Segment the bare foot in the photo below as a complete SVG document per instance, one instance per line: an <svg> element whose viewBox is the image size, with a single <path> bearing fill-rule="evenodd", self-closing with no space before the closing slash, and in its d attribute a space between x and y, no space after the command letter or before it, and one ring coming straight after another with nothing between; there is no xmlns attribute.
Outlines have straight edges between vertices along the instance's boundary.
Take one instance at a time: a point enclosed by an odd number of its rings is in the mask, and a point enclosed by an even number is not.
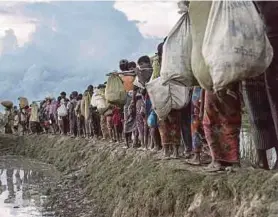
<svg viewBox="0 0 278 217"><path fill-rule="evenodd" d="M184 152L184 155L185 159L190 159L192 155L192 153L190 152Z"/></svg>
<svg viewBox="0 0 278 217"><path fill-rule="evenodd" d="M223 171L225 169L218 161L214 161L210 163L205 169L207 172L216 172Z"/></svg>
<svg viewBox="0 0 278 217"><path fill-rule="evenodd" d="M194 154L194 157L191 159L186 160L186 163L191 164L189 165L200 166L201 165L200 154L196 154L198 153Z"/></svg>

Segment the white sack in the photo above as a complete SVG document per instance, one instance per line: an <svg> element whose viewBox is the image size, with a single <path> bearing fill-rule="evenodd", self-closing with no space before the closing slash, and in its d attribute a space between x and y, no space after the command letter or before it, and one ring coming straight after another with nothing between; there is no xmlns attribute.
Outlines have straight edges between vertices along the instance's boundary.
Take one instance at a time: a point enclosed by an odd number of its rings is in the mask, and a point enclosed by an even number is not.
<svg viewBox="0 0 278 217"><path fill-rule="evenodd" d="M193 86L196 82L191 67L191 59L192 43L192 39L190 29L190 21L188 13L184 13L169 34L165 43L163 47L162 62L160 74L163 81L166 82L170 80L173 82L176 82L181 85L189 86Z"/></svg>
<svg viewBox="0 0 278 217"><path fill-rule="evenodd" d="M202 52L206 63L209 67L211 76L213 83L213 89L217 91L224 88L231 83L249 78L258 76L266 71L272 60L273 54L273 50L266 35L263 22L255 7L253 2L249 1L213 1L208 21L204 38Z"/></svg>
<svg viewBox="0 0 278 217"><path fill-rule="evenodd" d="M61 104L60 107L59 106L57 110L58 116L63 117L67 116L68 112L68 111L65 104Z"/></svg>
<svg viewBox="0 0 278 217"><path fill-rule="evenodd" d="M199 84L203 89L209 90L213 90L213 85L209 70L204 61L202 53L202 48L205 31L210 10L212 2L210 1L190 1L189 9L189 13L191 24L192 43L191 65L193 73Z"/></svg>
<svg viewBox="0 0 278 217"><path fill-rule="evenodd" d="M95 92L92 97L91 100L91 104L94 108L95 106L99 112L102 113L107 110L108 106L108 104L103 94L99 91L95 91Z"/></svg>
<svg viewBox="0 0 278 217"><path fill-rule="evenodd" d="M150 97L151 102L154 109L159 119L165 119L168 115L172 109L179 109L183 108L186 104L188 104L190 100L189 93L189 88L179 85L175 83L171 82L164 83L164 82L160 77L158 78L153 80L146 84L146 88Z"/></svg>

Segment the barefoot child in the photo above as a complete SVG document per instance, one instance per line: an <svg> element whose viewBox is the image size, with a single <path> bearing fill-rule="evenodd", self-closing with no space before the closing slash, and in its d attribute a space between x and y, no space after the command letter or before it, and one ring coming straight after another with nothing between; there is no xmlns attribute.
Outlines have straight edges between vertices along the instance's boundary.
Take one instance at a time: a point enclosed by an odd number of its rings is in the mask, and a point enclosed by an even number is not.
<svg viewBox="0 0 278 217"><path fill-rule="evenodd" d="M121 114L120 109L116 104L113 108L112 119L112 121L114 129L114 133L115 137L114 137L118 144L119 143L121 142L121 135L120 130L122 122L121 121Z"/></svg>

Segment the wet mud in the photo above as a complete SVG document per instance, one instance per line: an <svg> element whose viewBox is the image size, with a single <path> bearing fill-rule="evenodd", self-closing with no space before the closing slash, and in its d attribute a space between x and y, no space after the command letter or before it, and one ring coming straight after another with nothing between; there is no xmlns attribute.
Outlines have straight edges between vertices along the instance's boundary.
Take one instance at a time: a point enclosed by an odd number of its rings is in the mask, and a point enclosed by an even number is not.
<svg viewBox="0 0 278 217"><path fill-rule="evenodd" d="M54 210L50 207L47 206L52 185L58 180L59 174L57 170L52 166L36 161L18 156L1 156L0 161L0 217L28 217L55 216Z"/></svg>
<svg viewBox="0 0 278 217"><path fill-rule="evenodd" d="M59 137L42 135L38 136L14 137L10 136L0 136L0 151L2 155L13 154L36 159L54 165L61 173L61 178L51 187L50 202L48 206L55 210L55 216L76 217L184 217L264 217L278 216L278 175L274 172L256 170L247 166L235 172L211 173L205 173L202 167L198 168L186 165L184 159L174 160L161 160L160 154L129 149L125 149L120 145L106 143L72 139L67 137Z"/></svg>

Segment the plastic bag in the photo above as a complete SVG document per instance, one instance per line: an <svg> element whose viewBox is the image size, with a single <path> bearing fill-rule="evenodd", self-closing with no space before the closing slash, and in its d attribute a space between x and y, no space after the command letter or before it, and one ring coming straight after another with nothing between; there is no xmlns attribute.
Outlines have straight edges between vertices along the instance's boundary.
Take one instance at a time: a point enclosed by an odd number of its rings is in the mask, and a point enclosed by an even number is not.
<svg viewBox="0 0 278 217"><path fill-rule="evenodd" d="M13 106L13 102L9 101L1 101L1 105L7 108L12 108Z"/></svg>
<svg viewBox="0 0 278 217"><path fill-rule="evenodd" d="M180 109L187 105L190 101L190 91L188 87L182 86L175 83L171 82L164 83L160 76L159 78L153 80L146 84L146 88L147 90L152 103L152 105L159 119L165 119L168 115L172 109Z"/></svg>
<svg viewBox="0 0 278 217"><path fill-rule="evenodd" d="M202 53L202 48L205 31L210 10L212 1L190 1L189 9L189 13L191 24L192 44L191 65L194 76L197 80L200 86L204 89L208 90L212 90L213 86L212 80L209 72L209 68L206 65Z"/></svg>
<svg viewBox="0 0 278 217"><path fill-rule="evenodd" d="M119 76L113 74L108 78L107 85L105 91L105 97L108 102L114 104L120 105L124 105L126 98L126 92L124 88L123 82Z"/></svg>
<svg viewBox="0 0 278 217"><path fill-rule="evenodd" d="M169 34L167 39L163 47L162 62L160 74L164 83L170 80L179 84L187 86L192 86L196 85L196 80L193 75L191 67L192 39L190 29L190 21L188 13L185 13L180 19Z"/></svg>
<svg viewBox="0 0 278 217"><path fill-rule="evenodd" d="M59 108L57 110L58 116L63 117L67 116L68 114L68 112L65 104L61 104Z"/></svg>
<svg viewBox="0 0 278 217"><path fill-rule="evenodd" d="M147 121L148 125L150 128L154 128L158 126L157 116L155 112L153 111L151 111L150 115L148 117Z"/></svg>
<svg viewBox="0 0 278 217"><path fill-rule="evenodd" d="M249 1L213 1L210 12L204 38L202 52L206 63L209 67L211 76L213 83L213 89L216 91L221 90L231 83L249 78L258 76L263 73L267 69L271 62L273 57L273 50L266 35L263 22L260 17L253 2Z"/></svg>

